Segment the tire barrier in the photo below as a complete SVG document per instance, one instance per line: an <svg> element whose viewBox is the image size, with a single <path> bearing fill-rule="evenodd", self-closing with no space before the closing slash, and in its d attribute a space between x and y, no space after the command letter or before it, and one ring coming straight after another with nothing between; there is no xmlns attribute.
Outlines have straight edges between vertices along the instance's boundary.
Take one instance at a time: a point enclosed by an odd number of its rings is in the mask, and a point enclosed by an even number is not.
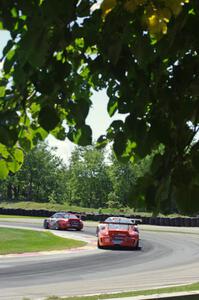
<svg viewBox="0 0 199 300"><path fill-rule="evenodd" d="M186 227L199 227L199 216L197 217L176 217L172 218L166 217L147 217L145 216L143 217L139 215L127 215L121 214L116 216L127 217L131 219L137 219L138 224L139 223L153 225L165 226ZM49 217L53 215L56 211L45 210L43 209L38 210L32 209L31 210L25 209L20 209L4 208L0 207L0 214L3 215L10 215L27 216ZM79 212L69 211L70 212L79 215L83 221L96 221L98 222L103 221L107 218L111 216L115 216L113 214L109 214L87 213L83 213Z"/></svg>

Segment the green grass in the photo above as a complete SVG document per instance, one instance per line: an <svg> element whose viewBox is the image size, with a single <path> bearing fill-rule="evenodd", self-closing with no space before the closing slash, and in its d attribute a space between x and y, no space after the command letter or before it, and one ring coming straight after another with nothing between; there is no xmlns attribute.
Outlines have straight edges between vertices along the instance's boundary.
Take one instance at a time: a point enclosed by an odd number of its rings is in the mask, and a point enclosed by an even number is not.
<svg viewBox="0 0 199 300"><path fill-rule="evenodd" d="M98 212L105 213L117 214L126 213L133 214L134 210L129 208L119 209L113 209L115 208L110 209L106 208L102 208L101 210L93 208L88 208L77 206L72 206L67 203L62 204L45 202L46 203L23 201L25 202L2 202L0 203L0 207L4 208L25 209L31 210L32 209L42 209L56 211L69 211L93 213L100 213ZM148 215L152 215L149 212Z"/></svg>
<svg viewBox="0 0 199 300"><path fill-rule="evenodd" d="M72 239L67 239L59 237L54 235L50 232L42 232L29 230L25 230L8 228L0 228L0 242L1 240L0 254L10 254L15 253L34 252L42 251L59 250L63 250L83 246L87 243L81 241L77 241Z"/></svg>
<svg viewBox="0 0 199 300"><path fill-rule="evenodd" d="M169 287L165 288L153 289L140 291L136 291L126 292L114 294L105 294L89 296L71 297L66 297L62 298L54 296L52 296L45 299L48 300L97 300L102 299L117 298L128 297L145 296L149 295L166 293L183 292L188 292L195 291L199 290L199 283L193 283L193 284L178 286Z"/></svg>
<svg viewBox="0 0 199 300"><path fill-rule="evenodd" d="M133 208L132 209L128 207L119 209L115 208L104 208L100 209L88 208L76 206L71 206L67 203L62 204L45 202L47 203L33 202L29 202L23 201L25 202L2 202L0 203L0 207L5 208L12 208L17 209L17 208L30 210L33 209L38 209L38 210L42 209L56 211L69 211L93 213L97 213L118 214L133 214L143 216L152 216L152 213L148 212L135 212ZM177 214L173 214L168 216L166 217L178 217L182 216ZM157 215L160 216L164 216L161 214Z"/></svg>
<svg viewBox="0 0 199 300"><path fill-rule="evenodd" d="M99 211L97 209L87 208L75 206L71 206L67 203L61 204L56 203L52 203L46 202L47 203L33 202L29 202L23 201L25 202L2 202L0 203L0 207L4 208L25 209L29 210L36 209L40 209L56 211L62 211L62 210L66 211L71 210L69 211L84 212L95 212Z"/></svg>

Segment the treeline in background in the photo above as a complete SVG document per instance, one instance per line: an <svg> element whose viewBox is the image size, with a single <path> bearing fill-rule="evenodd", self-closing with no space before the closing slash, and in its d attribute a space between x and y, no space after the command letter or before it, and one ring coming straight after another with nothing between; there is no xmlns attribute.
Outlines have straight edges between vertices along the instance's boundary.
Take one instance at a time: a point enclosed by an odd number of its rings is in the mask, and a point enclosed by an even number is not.
<svg viewBox="0 0 199 300"><path fill-rule="evenodd" d="M26 155L24 163L22 167L16 174L12 174L5 180L0 181L0 202L17 202L21 201L36 202L56 203L89 208L119 208L132 207L138 211L145 211L146 209L144 194L139 197L135 196L137 182L144 174L148 172L152 157L149 156L144 159L137 162L124 164L118 161L111 150L97 150L94 146L84 147L85 148L77 147L72 153L68 165L64 164L45 143L40 144ZM171 213L174 208L170 207Z"/></svg>

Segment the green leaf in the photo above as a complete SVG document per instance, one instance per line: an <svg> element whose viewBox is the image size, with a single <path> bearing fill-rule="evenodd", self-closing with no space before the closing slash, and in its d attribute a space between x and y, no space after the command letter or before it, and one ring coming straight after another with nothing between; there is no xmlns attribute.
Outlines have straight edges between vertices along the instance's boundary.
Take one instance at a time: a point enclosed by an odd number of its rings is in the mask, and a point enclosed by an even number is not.
<svg viewBox="0 0 199 300"><path fill-rule="evenodd" d="M13 18L17 18L18 14L16 7L13 7L11 10L11 14Z"/></svg>
<svg viewBox="0 0 199 300"><path fill-rule="evenodd" d="M12 162L8 162L7 164L9 171L13 172L11 173L16 173L20 168L20 166L17 161L13 160Z"/></svg>
<svg viewBox="0 0 199 300"><path fill-rule="evenodd" d="M36 128L38 129L34 130L33 135L35 138L37 135L38 139L39 140L44 140L47 136L48 135L47 131L46 131L42 128Z"/></svg>
<svg viewBox="0 0 199 300"><path fill-rule="evenodd" d="M126 147L127 139L124 133L122 132L118 132L115 137L113 145L113 148L116 155L119 160L122 160L122 155L124 154Z"/></svg>
<svg viewBox="0 0 199 300"><path fill-rule="evenodd" d="M80 127L85 124L85 120L88 114L90 105L91 105L91 102L84 98L81 97L75 100L77 101L74 102L70 101L68 104L69 112L67 118L70 124L77 124L79 128Z"/></svg>
<svg viewBox="0 0 199 300"><path fill-rule="evenodd" d="M5 87L4 86L0 86L0 97L4 97L5 93Z"/></svg>
<svg viewBox="0 0 199 300"><path fill-rule="evenodd" d="M13 66L15 59L15 49L11 49L11 51L10 49L6 55L5 62L4 60L3 68L6 74L9 74L11 69Z"/></svg>
<svg viewBox="0 0 199 300"><path fill-rule="evenodd" d="M22 136L19 140L19 143L22 148L27 152L31 150L33 146L32 140L29 138L31 137L25 136L23 138Z"/></svg>
<svg viewBox="0 0 199 300"><path fill-rule="evenodd" d="M33 68L42 67L45 61L47 55L47 51L49 46L48 41L48 33L44 31L42 26L40 29L38 25L35 20L35 24L31 24L34 26L22 37L20 44L20 50L18 53L19 59L24 65L27 61ZM35 49L38 49L39 47L39 51L35 51Z"/></svg>
<svg viewBox="0 0 199 300"><path fill-rule="evenodd" d="M44 129L49 132L50 131L54 129L58 124L60 121L59 115L58 114L56 110L51 106L46 106L42 108L41 108L38 119L39 123L43 128Z"/></svg>
<svg viewBox="0 0 199 300"><path fill-rule="evenodd" d="M7 163L3 160L1 158L0 163L0 179L6 179L6 178L8 175L9 171L7 165Z"/></svg>
<svg viewBox="0 0 199 300"><path fill-rule="evenodd" d="M112 117L118 108L118 104L117 99L116 97L111 97L109 100L107 109L110 117Z"/></svg>
<svg viewBox="0 0 199 300"><path fill-rule="evenodd" d="M101 135L98 139L96 145L96 147L97 149L101 149L105 147L109 142L109 141L105 135Z"/></svg>
<svg viewBox="0 0 199 300"><path fill-rule="evenodd" d="M125 152L124 152L123 156L130 157L132 156L134 150L137 146L137 144L133 141L127 140Z"/></svg>
<svg viewBox="0 0 199 300"><path fill-rule="evenodd" d="M16 111L13 109L14 110L10 110L0 111L0 122L1 126L3 126L10 127L14 125L15 127L18 123L19 119L19 117Z"/></svg>
<svg viewBox="0 0 199 300"><path fill-rule="evenodd" d="M41 108L40 104L38 103L34 103L36 102L32 103L31 107L30 110L31 108L31 113L34 114L39 112Z"/></svg>
<svg viewBox="0 0 199 300"><path fill-rule="evenodd" d="M69 133L68 132L67 136L70 140L76 144L83 146L86 146L91 144L92 142L92 131L90 127L91 126L85 125L80 128L70 128Z"/></svg>
<svg viewBox="0 0 199 300"><path fill-rule="evenodd" d="M4 28L3 23L4 22L0 21L0 30L3 30Z"/></svg>
<svg viewBox="0 0 199 300"><path fill-rule="evenodd" d="M12 60L15 54L15 49L10 49L6 55L6 59L10 61ZM10 43L9 45L11 45Z"/></svg>
<svg viewBox="0 0 199 300"><path fill-rule="evenodd" d="M151 151L152 143L153 145L153 140L151 136L151 133L148 129L144 120L138 118L132 114L128 116L127 117L125 121L125 129L124 129L128 137L129 135L130 139L131 140L135 141L136 145L136 152L139 156L140 157L144 157Z"/></svg>
<svg viewBox="0 0 199 300"><path fill-rule="evenodd" d="M90 145L92 142L92 131L90 127L91 126L85 125L83 126L82 126L80 130L81 132L80 139L79 137L78 143L79 145L84 146Z"/></svg>
<svg viewBox="0 0 199 300"><path fill-rule="evenodd" d="M66 129L62 127L59 127L55 128L52 132L51 130L51 134L57 138L58 139L64 141L66 137Z"/></svg>
<svg viewBox="0 0 199 300"><path fill-rule="evenodd" d="M53 60L51 63L52 71L54 75L54 78L55 82L59 83L63 80L70 75L72 65L66 61L64 63L60 61L56 60Z"/></svg>
<svg viewBox="0 0 199 300"><path fill-rule="evenodd" d="M123 121L119 120L116 120L112 122L109 127L107 131L107 135L108 139L113 139L117 133L122 131L123 129L124 124Z"/></svg>
<svg viewBox="0 0 199 300"><path fill-rule="evenodd" d="M43 141L48 135L48 132L42 128L41 127L33 130L32 129L32 134L33 138L32 139L33 145L37 145L39 141Z"/></svg>
<svg viewBox="0 0 199 300"><path fill-rule="evenodd" d="M16 148L14 151L14 157L17 162L21 164L23 163L24 159L24 154L22 150L23 149Z"/></svg>
<svg viewBox="0 0 199 300"><path fill-rule="evenodd" d="M24 159L24 155L22 150L18 148L15 148L10 151L10 153L12 158L11 162L10 159L7 163L8 168L12 173L16 173L21 167L23 163Z"/></svg>
<svg viewBox="0 0 199 300"><path fill-rule="evenodd" d="M6 146L2 144L0 144L0 156L1 156L6 159L7 158L9 157L9 153Z"/></svg>
<svg viewBox="0 0 199 300"><path fill-rule="evenodd" d="M133 51L136 59L142 67L146 68L147 64L152 62L154 58L154 54L152 46L150 45L150 41L148 35L143 35L136 37L135 42L133 46Z"/></svg>
<svg viewBox="0 0 199 300"><path fill-rule="evenodd" d="M14 44L14 41L12 40L10 40L6 43L8 44L4 47L3 52L3 56L6 56L9 51L10 51Z"/></svg>
<svg viewBox="0 0 199 300"><path fill-rule="evenodd" d="M9 147L10 147L14 146L17 141L18 137L18 133L17 130L13 129L10 129L6 127L2 126L0 128L0 143L1 143Z"/></svg>
<svg viewBox="0 0 199 300"><path fill-rule="evenodd" d="M117 64L120 57L120 54L122 50L122 38L120 34L116 33L115 33L113 37L112 37L108 46L108 56L111 62L114 66Z"/></svg>

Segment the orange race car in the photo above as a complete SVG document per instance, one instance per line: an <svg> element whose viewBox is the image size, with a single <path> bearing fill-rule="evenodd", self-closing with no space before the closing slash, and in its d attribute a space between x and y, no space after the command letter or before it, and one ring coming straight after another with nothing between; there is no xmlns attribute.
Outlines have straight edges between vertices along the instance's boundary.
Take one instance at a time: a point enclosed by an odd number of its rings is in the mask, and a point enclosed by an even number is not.
<svg viewBox="0 0 199 300"><path fill-rule="evenodd" d="M122 247L127 247L133 249L139 249L139 232L137 224L133 219L130 219L122 217L110 217L105 220L105 221L100 223L97 227L96 234L98 239L97 242L98 248L113 247L119 246Z"/></svg>

